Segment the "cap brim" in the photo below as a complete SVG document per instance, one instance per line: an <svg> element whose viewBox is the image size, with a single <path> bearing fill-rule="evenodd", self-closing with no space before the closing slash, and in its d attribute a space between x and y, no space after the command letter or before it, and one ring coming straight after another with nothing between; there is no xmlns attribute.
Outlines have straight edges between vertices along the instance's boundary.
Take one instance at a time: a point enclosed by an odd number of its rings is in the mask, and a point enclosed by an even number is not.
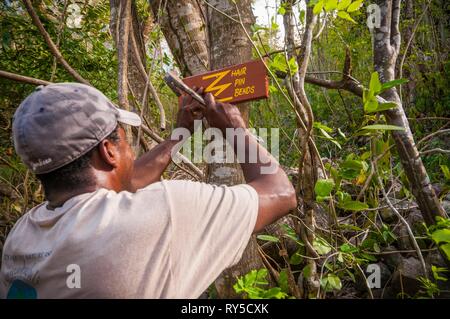
<svg viewBox="0 0 450 319"><path fill-rule="evenodd" d="M117 121L121 122L121 123L133 126L141 126L142 122L140 117L135 113L127 111L122 109L118 109L118 112Z"/></svg>

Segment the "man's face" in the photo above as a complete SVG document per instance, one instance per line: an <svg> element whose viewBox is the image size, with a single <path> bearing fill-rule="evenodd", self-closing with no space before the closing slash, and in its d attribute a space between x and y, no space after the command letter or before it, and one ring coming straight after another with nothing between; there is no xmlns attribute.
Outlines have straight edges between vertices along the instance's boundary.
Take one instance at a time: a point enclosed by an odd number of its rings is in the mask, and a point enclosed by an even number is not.
<svg viewBox="0 0 450 319"><path fill-rule="evenodd" d="M117 147L119 152L119 156L118 158L119 164L117 167L117 173L120 179L121 185L123 190L134 192L135 190L132 184L132 180L133 176L135 155L130 145L127 140L126 131L121 127L119 127L119 135L120 139L117 143Z"/></svg>

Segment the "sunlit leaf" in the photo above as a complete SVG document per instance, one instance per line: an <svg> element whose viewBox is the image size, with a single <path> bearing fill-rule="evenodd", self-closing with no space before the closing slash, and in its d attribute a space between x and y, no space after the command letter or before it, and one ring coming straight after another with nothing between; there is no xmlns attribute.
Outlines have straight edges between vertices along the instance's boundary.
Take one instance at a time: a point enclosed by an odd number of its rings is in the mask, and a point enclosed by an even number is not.
<svg viewBox="0 0 450 319"><path fill-rule="evenodd" d="M345 210L356 211L360 211L364 210L368 208L368 205L365 203L359 201L355 201L351 200L340 203L342 202L339 203L339 207Z"/></svg>
<svg viewBox="0 0 450 319"><path fill-rule="evenodd" d="M356 11L361 7L363 0L358 0L354 2L349 5L347 9L347 12L352 12Z"/></svg>
<svg viewBox="0 0 450 319"><path fill-rule="evenodd" d="M356 22L347 12L343 11L338 11L337 15L339 16L339 17L352 22L356 24Z"/></svg>
<svg viewBox="0 0 450 319"><path fill-rule="evenodd" d="M319 179L316 183L314 190L316 194L316 195L324 197L329 196L335 185L333 180L331 179Z"/></svg>
<svg viewBox="0 0 450 319"><path fill-rule="evenodd" d="M321 1L318 1L315 5L313 9L313 13L316 15L317 15L323 10L324 4L324 0L319 0Z"/></svg>
<svg viewBox="0 0 450 319"><path fill-rule="evenodd" d="M351 1L352 0L341 0L338 5L337 8L337 10L344 10L350 5Z"/></svg>
<svg viewBox="0 0 450 319"><path fill-rule="evenodd" d="M404 130L404 128L399 126L382 124L377 124L373 125L370 125L362 127L361 130Z"/></svg>
<svg viewBox="0 0 450 319"><path fill-rule="evenodd" d="M279 242L279 239L277 237L269 235L258 235L257 238L261 240L272 242Z"/></svg>

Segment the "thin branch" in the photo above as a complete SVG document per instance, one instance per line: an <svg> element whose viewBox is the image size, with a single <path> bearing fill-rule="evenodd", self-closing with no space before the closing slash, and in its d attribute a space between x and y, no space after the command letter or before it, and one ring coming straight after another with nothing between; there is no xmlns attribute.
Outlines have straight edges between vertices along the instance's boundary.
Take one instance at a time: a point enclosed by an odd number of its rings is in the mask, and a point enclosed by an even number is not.
<svg viewBox="0 0 450 319"><path fill-rule="evenodd" d="M412 33L409 39L408 40L407 44L403 53L399 67L399 78L401 79L403 75L403 67L406 57L408 51L416 32L419 25L422 19L426 13L431 2L431 0L429 0L424 9L423 12L419 18L415 23ZM402 98L402 86L400 83L399 90L399 94L401 100Z"/></svg>
<svg viewBox="0 0 450 319"><path fill-rule="evenodd" d="M420 118L406 118L410 121L415 121L432 120L439 120L450 121L450 118L444 117L422 117Z"/></svg>
<svg viewBox="0 0 450 319"><path fill-rule="evenodd" d="M64 3L63 11L61 14L59 22L57 37L56 46L59 47L61 38L61 35L64 28L66 17L67 8L69 3L69 0L65 0ZM50 79L50 81L53 81L56 72L57 62L56 57L54 57L53 60L52 69Z"/></svg>
<svg viewBox="0 0 450 319"><path fill-rule="evenodd" d="M421 152L420 151L420 155L428 155L436 153L450 154L450 150L446 150L441 148L435 148L433 149L428 150Z"/></svg>
<svg viewBox="0 0 450 319"><path fill-rule="evenodd" d="M313 38L312 40L314 40L318 39L321 34L325 28L327 20L328 14L327 12L323 18L323 22L321 26L321 27L317 33Z"/></svg>
<svg viewBox="0 0 450 319"><path fill-rule="evenodd" d="M137 45L136 40L134 36L134 32L131 32L131 38L132 50L139 70L146 82L146 86L147 86L160 112L160 129L165 131L166 125L166 120L164 108L160 100L156 90L153 85L150 78L151 68L148 73L148 75L145 69L139 54Z"/></svg>
<svg viewBox="0 0 450 319"><path fill-rule="evenodd" d="M128 91L128 80L127 82L128 74L128 49L129 39L131 20L131 0L123 0L120 2L119 25L119 34L117 35L118 65L118 96L119 104L123 109L129 110Z"/></svg>
<svg viewBox="0 0 450 319"><path fill-rule="evenodd" d="M30 77L16 74L5 71L0 70L0 77L19 82L36 85L48 85L53 83L48 81L47 81Z"/></svg>
<svg viewBox="0 0 450 319"><path fill-rule="evenodd" d="M426 141L438 135L449 133L450 133L450 129L443 129L432 133L426 136L417 142L416 145L417 146Z"/></svg>
<svg viewBox="0 0 450 319"><path fill-rule="evenodd" d="M76 71L72 68L64 58L59 50L45 29L32 5L30 0L22 0L33 22L43 37L45 41L51 52L62 66L66 69L68 73L72 75L78 82L90 85L90 83L86 80Z"/></svg>

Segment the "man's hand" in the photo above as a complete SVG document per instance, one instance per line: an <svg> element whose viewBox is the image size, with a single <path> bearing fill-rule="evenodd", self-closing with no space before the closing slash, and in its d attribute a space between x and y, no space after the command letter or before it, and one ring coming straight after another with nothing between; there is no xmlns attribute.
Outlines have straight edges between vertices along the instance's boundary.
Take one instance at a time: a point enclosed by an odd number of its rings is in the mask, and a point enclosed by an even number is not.
<svg viewBox="0 0 450 319"><path fill-rule="evenodd" d="M245 122L238 108L234 105L226 103L223 103L216 101L211 93L207 93L204 98L206 105L206 109L204 110L204 114L210 126L220 129L224 134L226 129L227 128L246 128Z"/></svg>
<svg viewBox="0 0 450 319"><path fill-rule="evenodd" d="M177 115L177 127L181 127L185 128L189 130L191 134L194 132L194 120L200 120L203 118L203 114L205 107L195 100L189 95L182 95L182 102ZM201 95L204 89L200 88L195 91Z"/></svg>

